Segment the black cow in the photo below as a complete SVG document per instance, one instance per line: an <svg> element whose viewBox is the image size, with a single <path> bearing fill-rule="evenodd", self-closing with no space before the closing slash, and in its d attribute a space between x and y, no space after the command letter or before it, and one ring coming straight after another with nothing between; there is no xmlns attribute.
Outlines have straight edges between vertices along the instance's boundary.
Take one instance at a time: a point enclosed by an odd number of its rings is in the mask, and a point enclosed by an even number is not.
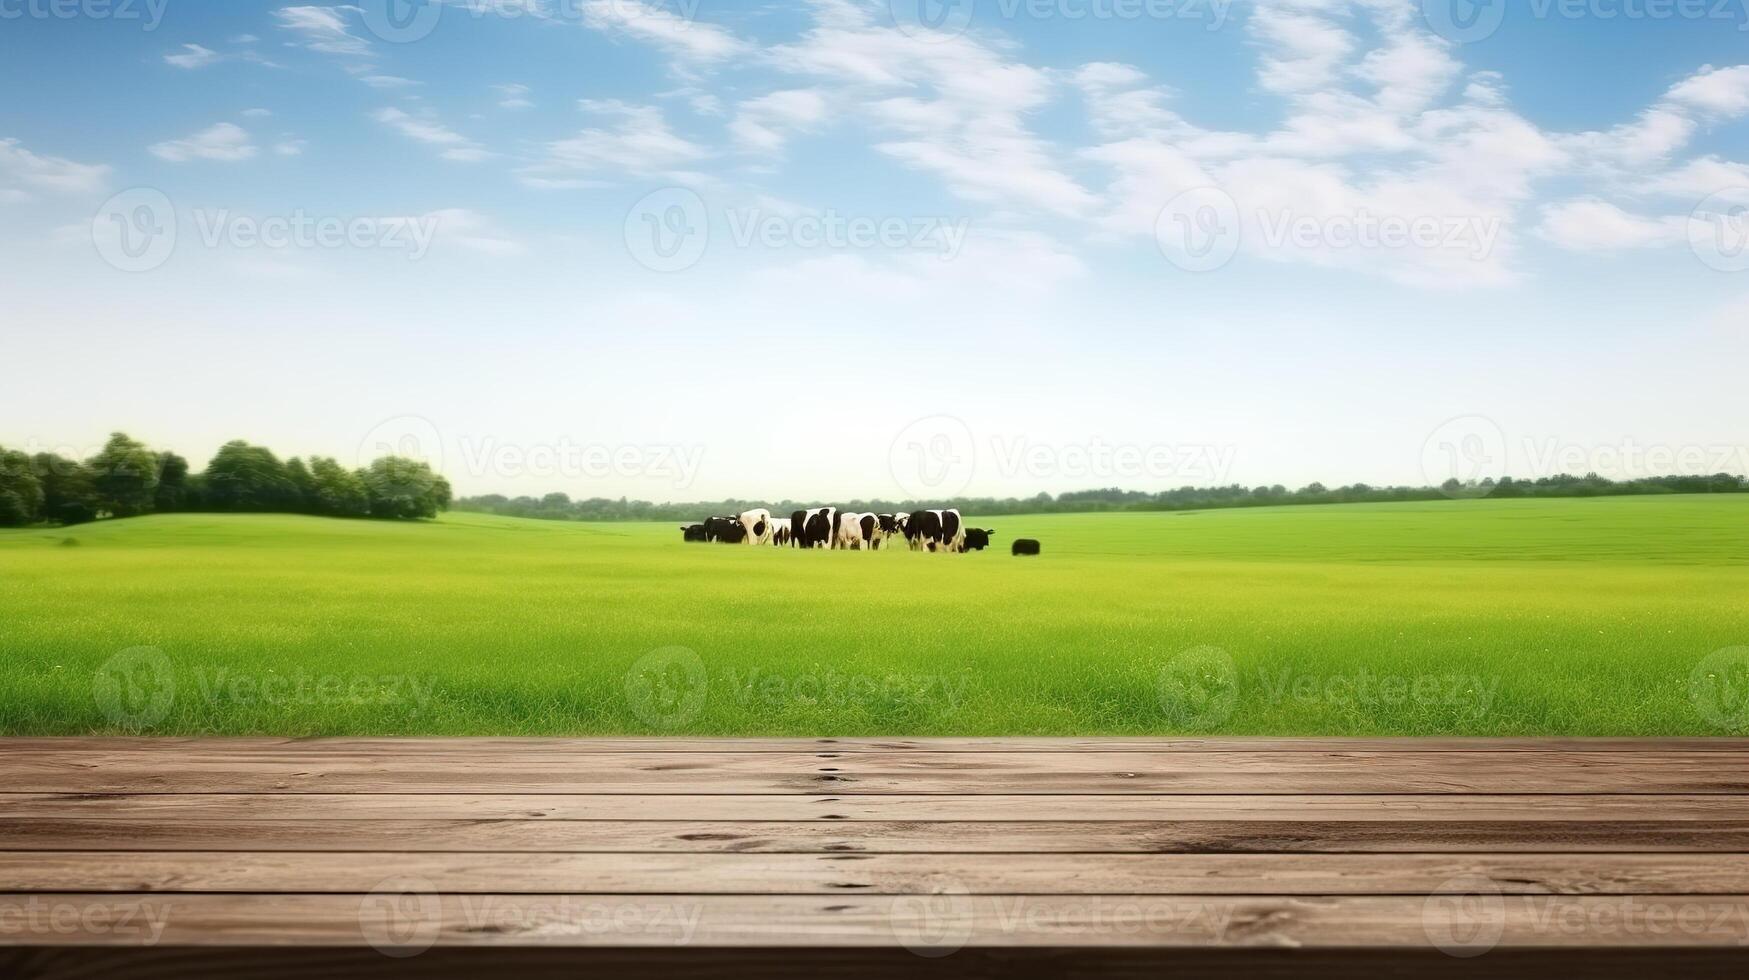
<svg viewBox="0 0 1749 980"><path fill-rule="evenodd" d="M745 541L747 530L737 517L708 517L704 523L707 541L738 544Z"/></svg>
<svg viewBox="0 0 1749 980"><path fill-rule="evenodd" d="M801 548L833 548L836 542L839 512L837 508L824 507L791 513L791 529L794 546Z"/></svg>
<svg viewBox="0 0 1749 980"><path fill-rule="evenodd" d="M912 513L904 525L904 533L911 549L934 552L958 550L963 542L961 518L957 509L919 511Z"/></svg>
<svg viewBox="0 0 1749 980"><path fill-rule="evenodd" d="M995 533L995 529L968 528L966 529L963 551L980 551L989 546L991 537Z"/></svg>
<svg viewBox="0 0 1749 980"><path fill-rule="evenodd" d="M1011 546L1011 554L1015 556L1036 556L1040 554L1040 542L1034 539L1016 539Z"/></svg>
<svg viewBox="0 0 1749 980"><path fill-rule="evenodd" d="M684 542L705 542L709 540L705 524L682 525Z"/></svg>
<svg viewBox="0 0 1749 980"><path fill-rule="evenodd" d="M874 528L875 533L871 535L866 527L864 536L871 549L877 550L884 544L898 537L902 536L904 532L903 523L899 516L892 514L873 515L875 519Z"/></svg>

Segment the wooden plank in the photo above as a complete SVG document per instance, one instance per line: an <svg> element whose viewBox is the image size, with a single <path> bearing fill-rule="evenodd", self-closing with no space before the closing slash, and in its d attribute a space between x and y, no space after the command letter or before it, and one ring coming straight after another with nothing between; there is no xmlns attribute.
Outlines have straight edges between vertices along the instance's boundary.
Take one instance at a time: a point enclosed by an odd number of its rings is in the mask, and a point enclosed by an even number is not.
<svg viewBox="0 0 1749 980"><path fill-rule="evenodd" d="M217 792L698 793L1065 793L1069 794L1252 793L1749 793L1749 761L1714 752L1559 753L1274 752L960 753L869 752L857 754L601 753L563 761L529 761L512 753L435 759L416 755L314 756L293 762L272 758L208 758L200 754L96 753L68 758L63 753L25 751L8 755L1 770L11 791L76 793Z"/></svg>
<svg viewBox="0 0 1749 980"><path fill-rule="evenodd" d="M1679 976L1687 980L1742 980L1743 950L1735 947L1687 948L1496 948L1479 959L1453 957L1433 946L1314 949L1280 947L971 947L944 956L924 957L904 948L770 946L747 948L692 946L674 948L441 946L392 962L372 947L277 946L0 947L0 975L19 980L94 980L113 977L157 977L166 980L274 980L315 976L330 980L365 980L387 975L435 980L469 980L512 973L518 980L576 980L581 976L696 979L745 976L777 980L891 980L1060 980L1069 977L1109 980L1233 980L1302 980L1309 976L1388 978L1392 980L1471 980L1480 973L1502 977L1584 977L1596 980L1644 980L1648 977Z"/></svg>
<svg viewBox="0 0 1749 980"><path fill-rule="evenodd" d="M124 895L58 894L0 895L0 945L371 945L410 954L433 945L669 947L903 947L943 955L965 947L1258 947L1341 948L1449 946L1473 953L1492 947L1597 947L1740 948L1749 942L1749 896L1571 896L1523 895L1431 901L1422 896L1029 896L937 895L773 896L453 895L392 889L368 895Z"/></svg>
<svg viewBox="0 0 1749 980"><path fill-rule="evenodd" d="M182 754L190 750L242 753L251 756L279 753L316 754L444 753L465 754L514 753L518 755L731 752L741 753L874 752L989 752L1180 751L1213 752L1299 751L1328 752L1556 751L1571 752L1713 751L1749 753L1749 738L1713 737L1640 738L1568 738L1138 737L827 738L549 737L244 737L179 736L62 736L0 738L0 754L43 751L112 753L137 752Z"/></svg>
<svg viewBox="0 0 1749 980"><path fill-rule="evenodd" d="M1103 822L1028 821L994 822L689 821L307 820L242 819L208 821L112 818L0 821L0 850L283 851L409 851L879 853L1206 853L1484 851L1749 851L1749 822L1517 821L1248 821L1214 820Z"/></svg>
<svg viewBox="0 0 1749 980"><path fill-rule="evenodd" d="M1482 879L1504 894L1749 894L1749 854L1230 854L1028 854L992 861L987 854L611 854L350 852L346 853L81 851L77 852L0 852L0 892L368 892L393 879L408 878L445 893L760 894L927 894L948 887L966 894L1361 895L1432 893L1456 879Z"/></svg>
<svg viewBox="0 0 1749 980"><path fill-rule="evenodd" d="M1629 821L1642 822L1749 821L1749 796L1581 794L1560 795L1354 794L1326 795L853 795L379 794L60 794L0 793L0 819L133 818L209 820L288 819L664 820L679 817L694 820L996 821L1001 820L1097 821L1180 820L1353 821Z"/></svg>

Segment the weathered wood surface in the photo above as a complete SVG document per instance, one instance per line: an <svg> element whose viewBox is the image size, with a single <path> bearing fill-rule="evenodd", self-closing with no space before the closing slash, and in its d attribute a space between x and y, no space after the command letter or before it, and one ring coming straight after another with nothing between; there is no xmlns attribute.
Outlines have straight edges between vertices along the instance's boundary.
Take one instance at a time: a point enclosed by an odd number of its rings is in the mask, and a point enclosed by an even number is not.
<svg viewBox="0 0 1749 980"><path fill-rule="evenodd" d="M962 963L976 975L1160 975L1160 970L1327 969L1442 976L1444 964L1584 964L1623 973L1649 968L1636 951L1657 949L1668 968L1726 972L1749 957L1749 740L935 739L76 739L0 739L0 972L21 976L114 976L119 965L220 976L228 969L368 969L346 949L467 976L498 962L467 959L464 950L519 951L557 972L587 966L705 976L726 962L772 975L932 973L925 965Z"/></svg>
<svg viewBox="0 0 1749 980"><path fill-rule="evenodd" d="M533 793L697 794L944 793L1035 794L1624 793L1749 794L1749 771L1728 764L1733 755L1694 750L1457 752L1260 750L1247 752L1159 751L1000 752L883 750L854 753L604 752L524 758L515 753L443 752L298 753L296 758L184 747L171 758L140 751L55 753L52 749L12 748L4 764L12 791L74 793Z"/></svg>

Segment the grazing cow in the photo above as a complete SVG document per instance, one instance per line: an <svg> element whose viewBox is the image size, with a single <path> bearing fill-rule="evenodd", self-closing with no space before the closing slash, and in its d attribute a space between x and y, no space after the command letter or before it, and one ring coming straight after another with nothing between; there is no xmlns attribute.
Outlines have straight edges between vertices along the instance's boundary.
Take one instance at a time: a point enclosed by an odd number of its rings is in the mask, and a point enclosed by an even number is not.
<svg viewBox="0 0 1749 980"><path fill-rule="evenodd" d="M738 517L719 516L707 518L704 523L707 541L722 543L740 543L745 539L746 529L741 523Z"/></svg>
<svg viewBox="0 0 1749 980"><path fill-rule="evenodd" d="M830 506L793 512L791 517L793 541L797 548L831 548L835 546L838 510Z"/></svg>
<svg viewBox="0 0 1749 980"><path fill-rule="evenodd" d="M905 515L880 514L872 515L875 519L872 531L865 531L865 536L872 550L878 550L894 538L902 535L903 531L902 519Z"/></svg>
<svg viewBox="0 0 1749 980"><path fill-rule="evenodd" d="M778 547L787 547L791 545L792 537L792 518L772 518L771 523L770 543Z"/></svg>
<svg viewBox="0 0 1749 980"><path fill-rule="evenodd" d="M966 528L962 551L982 551L990 544L990 537L995 533L995 529Z"/></svg>
<svg viewBox="0 0 1749 980"><path fill-rule="evenodd" d="M745 531L745 540L747 544L756 546L770 543L772 527L772 519L769 511L762 508L756 508L741 513L737 519Z"/></svg>
<svg viewBox="0 0 1749 980"><path fill-rule="evenodd" d="M837 537L837 547L848 550L861 550L866 547L872 549L875 545L875 536L878 530L879 520L877 514L848 512L839 514Z"/></svg>
<svg viewBox="0 0 1749 980"><path fill-rule="evenodd" d="M1011 546L1011 554L1015 556L1036 556L1040 554L1040 542L1034 539L1016 539Z"/></svg>
<svg viewBox="0 0 1749 980"><path fill-rule="evenodd" d="M905 534L911 550L935 552L963 552L965 530L959 511L954 509L915 512L909 515L905 527Z"/></svg>
<svg viewBox="0 0 1749 980"><path fill-rule="evenodd" d="M704 524L682 525L684 542L705 542L709 540L706 529Z"/></svg>

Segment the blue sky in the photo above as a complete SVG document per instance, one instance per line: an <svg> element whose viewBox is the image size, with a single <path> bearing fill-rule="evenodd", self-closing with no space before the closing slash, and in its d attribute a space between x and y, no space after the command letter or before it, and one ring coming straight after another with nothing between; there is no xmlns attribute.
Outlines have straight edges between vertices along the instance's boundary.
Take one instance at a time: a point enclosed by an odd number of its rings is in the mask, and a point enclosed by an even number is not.
<svg viewBox="0 0 1749 980"><path fill-rule="evenodd" d="M0 0L0 257L7 271L0 309L12 369L0 394L0 444L85 452L115 426L199 460L235 436L351 461L393 444L432 458L462 490L693 499L1037 493L1111 484L1152 490L1189 483L1402 482L1596 468L1613 476L1745 468L1749 360L1749 17L1742 3L1609 0L1470 6L1470 0L983 0L920 9L910 0L789 4L616 0L369 0L361 5Z"/></svg>

